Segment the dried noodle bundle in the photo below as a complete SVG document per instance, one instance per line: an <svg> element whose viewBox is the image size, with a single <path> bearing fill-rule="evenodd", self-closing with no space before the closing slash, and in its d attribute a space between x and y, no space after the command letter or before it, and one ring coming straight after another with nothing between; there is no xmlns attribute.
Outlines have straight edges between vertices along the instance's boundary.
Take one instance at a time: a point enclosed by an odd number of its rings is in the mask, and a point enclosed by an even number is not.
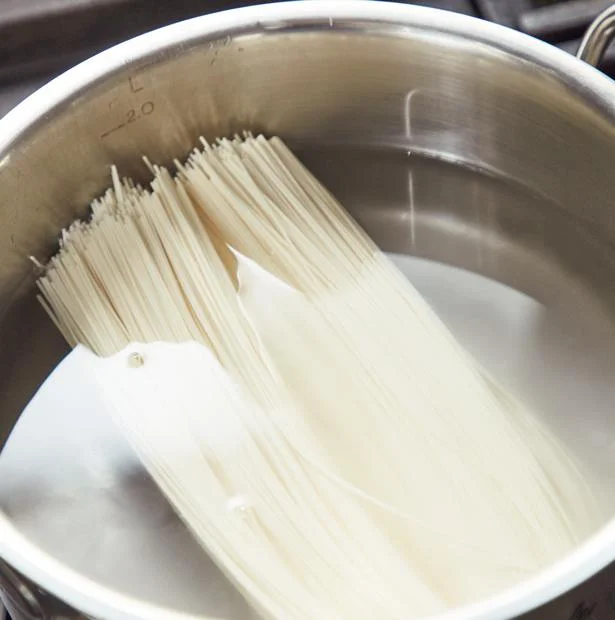
<svg viewBox="0 0 615 620"><path fill-rule="evenodd" d="M150 190L114 176L114 187L94 203L91 222L77 222L63 235L62 246L39 281L42 302L71 345L84 344L101 356L113 355L136 342L196 342L204 346L184 345L200 371L176 377L157 407L144 408L134 394L147 386L129 382L113 411L159 485L202 544L265 618L418 618L495 592L562 556L595 528L600 517L588 484L564 449L530 412L487 377L460 346L420 295L279 139L247 136L195 150L174 179L165 169L152 166L154 177ZM248 497L248 518L228 518L228 501Z"/></svg>

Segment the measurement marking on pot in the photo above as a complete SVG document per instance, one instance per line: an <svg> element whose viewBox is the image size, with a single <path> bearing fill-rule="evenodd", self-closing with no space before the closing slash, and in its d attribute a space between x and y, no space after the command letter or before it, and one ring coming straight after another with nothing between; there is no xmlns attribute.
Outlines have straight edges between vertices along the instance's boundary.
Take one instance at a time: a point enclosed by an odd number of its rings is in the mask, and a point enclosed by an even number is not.
<svg viewBox="0 0 615 620"><path fill-rule="evenodd" d="M233 40L234 39L230 36L232 35L228 35L222 39L219 39L215 41L209 43L208 47L211 49L217 48L226 47L230 46Z"/></svg>
<svg viewBox="0 0 615 620"><path fill-rule="evenodd" d="M211 53L213 56L210 61L210 66L214 65L218 59L218 55L219 51L225 48L230 46L234 39L228 34L224 39L213 41L208 44L207 53ZM239 51L243 51L242 49Z"/></svg>
<svg viewBox="0 0 615 620"><path fill-rule="evenodd" d="M587 601L581 601L575 608L569 619L570 620L591 620L595 618L594 613L597 603L588 604Z"/></svg>
<svg viewBox="0 0 615 620"><path fill-rule="evenodd" d="M131 91L131 92L136 93L137 93L143 90L145 88L142 86L137 86L136 82L136 78L130 77L128 79Z"/></svg>
<svg viewBox="0 0 615 620"><path fill-rule="evenodd" d="M407 93L404 100L403 114L405 137L408 139L412 138L412 101L415 96L420 90L415 88Z"/></svg>
<svg viewBox="0 0 615 620"><path fill-rule="evenodd" d="M146 101L138 107L128 109L125 114L125 118L122 122L106 131L101 134L99 138L103 139L114 133L139 120L152 114L155 109L155 105L153 101Z"/></svg>

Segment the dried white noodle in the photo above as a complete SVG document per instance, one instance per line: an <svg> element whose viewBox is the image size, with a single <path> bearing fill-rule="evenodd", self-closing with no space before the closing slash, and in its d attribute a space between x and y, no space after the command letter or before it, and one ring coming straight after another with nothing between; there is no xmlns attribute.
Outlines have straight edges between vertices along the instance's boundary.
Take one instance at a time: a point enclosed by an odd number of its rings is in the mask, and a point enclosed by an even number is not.
<svg viewBox="0 0 615 620"><path fill-rule="evenodd" d="M419 618L494 593L560 558L596 528L601 516L587 481L565 449L534 415L485 375L461 347L419 294L278 138L244 136L195 150L176 176L148 162L155 177L149 190L114 176L114 187L94 203L91 222L72 224L40 282L41 301L70 344L84 343L100 356L112 355L134 342L200 342L214 354L202 361L218 387L207 394L209 406L199 404L199 376L186 377L172 389L177 402L167 416L152 421L133 398L115 405L116 414L150 472L199 540L264 617L287 619L302 618ZM229 519L224 507L233 496L250 497L249 519ZM191 460L177 462L163 442L183 445Z"/></svg>

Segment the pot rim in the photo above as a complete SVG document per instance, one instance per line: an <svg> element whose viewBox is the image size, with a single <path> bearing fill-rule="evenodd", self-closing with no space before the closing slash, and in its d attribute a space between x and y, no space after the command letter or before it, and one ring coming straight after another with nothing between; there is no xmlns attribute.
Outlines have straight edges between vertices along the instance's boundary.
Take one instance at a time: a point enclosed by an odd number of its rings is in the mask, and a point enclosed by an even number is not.
<svg viewBox="0 0 615 620"><path fill-rule="evenodd" d="M99 53L61 74L29 96L0 120L0 174L10 159L10 149L50 116L56 109L73 101L82 93L97 85L115 72L155 57L162 60L166 56L171 58L179 46L252 32L283 30L318 25L334 29L344 26L355 30L369 30L370 26L406 27L434 34L455 36L529 62L564 82L591 104L615 120L615 85L611 79L592 66L549 44L509 28L473 17L444 10L377 0L288 0L281 2L233 9L196 17L160 28L125 41Z"/></svg>
<svg viewBox="0 0 615 620"><path fill-rule="evenodd" d="M378 27L413 28L431 34L456 36L531 63L565 83L589 104L615 121L615 83L591 66L548 44L516 31L471 17L437 9L369 0L305 0L301 2L285 2L241 8L198 17L164 27L129 40L100 53L62 74L35 92L0 120L0 178L10 163L11 149L25 139L58 110L76 101L80 95L118 71L152 58L172 57L180 46L251 32L278 30L282 31L308 25L334 29L342 26L360 31ZM0 557L43 587L74 607L94 617L118 620L198 620L200 616L169 610L132 598L100 585L58 562L19 533L0 510ZM493 620L520 615L549 601L581 583L606 566L615 558L615 518L566 557L529 579L504 592L467 606L446 612L432 620Z"/></svg>

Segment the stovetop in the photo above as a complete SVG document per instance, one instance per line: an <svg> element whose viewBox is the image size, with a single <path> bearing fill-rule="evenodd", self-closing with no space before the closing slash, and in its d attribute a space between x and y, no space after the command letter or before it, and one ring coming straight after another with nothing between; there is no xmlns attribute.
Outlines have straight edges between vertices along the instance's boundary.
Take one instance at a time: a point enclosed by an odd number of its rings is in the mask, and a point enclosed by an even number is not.
<svg viewBox="0 0 615 620"><path fill-rule="evenodd" d="M164 2L149 0L0 0L0 117L37 88L69 67L116 43L166 24L213 11L257 3L219 0L175 0ZM411 0L406 3L445 9L474 16L516 29L551 43L571 53L575 53L584 31L596 15L615 1L609 0ZM615 563L589 581L544 607L524 616L522 620L615 620ZM600 68L611 77L615 77L615 49L606 53ZM0 620L4 616L0 605Z"/></svg>

